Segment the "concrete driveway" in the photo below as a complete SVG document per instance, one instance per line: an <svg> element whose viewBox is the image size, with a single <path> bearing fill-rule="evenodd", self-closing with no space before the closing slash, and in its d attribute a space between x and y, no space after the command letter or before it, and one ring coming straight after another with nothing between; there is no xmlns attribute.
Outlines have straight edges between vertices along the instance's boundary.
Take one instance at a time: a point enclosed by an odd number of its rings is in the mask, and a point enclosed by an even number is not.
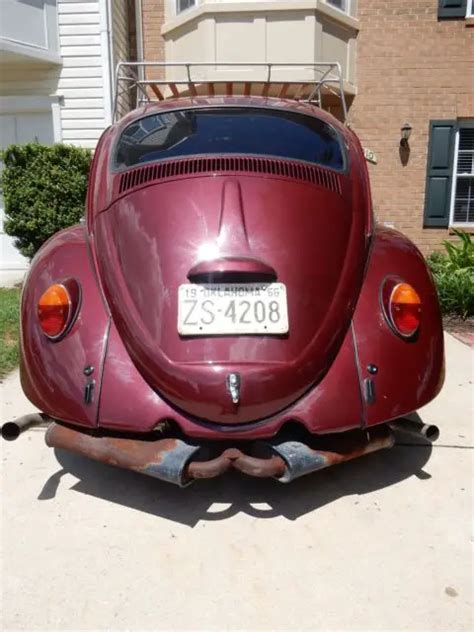
<svg viewBox="0 0 474 632"><path fill-rule="evenodd" d="M301 479L289 486L231 475L182 490L130 472L123 471L45 447L41 428L27 433L16 442L2 445L2 562L3 630L472 630L472 487L473 349L447 335L447 378L443 393L420 413L424 421L439 424L443 435L433 448L421 445L404 445ZM16 373L2 383L2 420L31 411L31 405L22 397Z"/></svg>

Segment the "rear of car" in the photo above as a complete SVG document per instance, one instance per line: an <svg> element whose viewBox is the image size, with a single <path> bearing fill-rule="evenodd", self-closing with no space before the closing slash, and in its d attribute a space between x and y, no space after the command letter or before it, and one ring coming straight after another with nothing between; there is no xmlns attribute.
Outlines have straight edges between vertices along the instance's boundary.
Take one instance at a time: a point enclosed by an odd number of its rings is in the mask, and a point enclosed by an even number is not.
<svg viewBox="0 0 474 632"><path fill-rule="evenodd" d="M346 333L362 281L368 249L367 229L368 211L357 181L347 168L349 157L337 128L316 117L282 108L262 107L208 106L148 115L125 127L111 153L111 176L119 181L119 195L111 199L106 207L92 209L98 267L107 297L121 297L109 302L114 322L136 367L150 385L179 409L197 418L229 425L261 421L289 406L325 374ZM228 379L232 373L239 382L239 397L236 403L229 394Z"/></svg>
<svg viewBox="0 0 474 632"><path fill-rule="evenodd" d="M362 149L355 134L328 114L309 104L262 97L208 97L167 101L132 112L104 133L94 159L88 196L87 225L54 238L41 250L32 267L23 298L22 384L27 395L48 419L58 420L48 430L47 443L183 485L196 478L213 477L233 467L253 476L272 476L284 482L323 467L393 445L395 420L416 410L438 394L443 378L443 347L441 321L433 282L418 250L402 234L373 226L368 176ZM404 429L434 437L438 429L404 423ZM33 305L44 315L38 321Z"/></svg>

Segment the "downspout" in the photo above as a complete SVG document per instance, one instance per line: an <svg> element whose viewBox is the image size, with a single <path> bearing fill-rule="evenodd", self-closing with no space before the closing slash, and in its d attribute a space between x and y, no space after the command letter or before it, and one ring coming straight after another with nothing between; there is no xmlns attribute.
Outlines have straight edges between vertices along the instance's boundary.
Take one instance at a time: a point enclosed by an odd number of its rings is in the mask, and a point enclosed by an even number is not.
<svg viewBox="0 0 474 632"><path fill-rule="evenodd" d="M143 28L143 19L142 4L142 0L135 0L135 11L136 33L137 61L139 62L144 61L144 51ZM138 78L143 81L144 78L144 69L141 65L138 69Z"/></svg>
<svg viewBox="0 0 474 632"><path fill-rule="evenodd" d="M100 31L101 57L103 73L104 107L105 115L104 117L106 126L112 125L112 116L114 88L113 82L114 72L112 57L113 45L112 33L110 25L111 24L112 8L111 0L99 0Z"/></svg>

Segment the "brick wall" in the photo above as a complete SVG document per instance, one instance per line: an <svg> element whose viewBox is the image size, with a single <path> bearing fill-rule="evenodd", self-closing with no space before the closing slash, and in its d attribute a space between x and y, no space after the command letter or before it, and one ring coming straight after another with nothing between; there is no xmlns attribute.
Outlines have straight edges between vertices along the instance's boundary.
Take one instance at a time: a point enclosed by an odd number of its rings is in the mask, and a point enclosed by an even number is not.
<svg viewBox="0 0 474 632"><path fill-rule="evenodd" d="M165 0L142 0L142 19L144 58L147 61L165 61L165 49L164 42L161 31L165 18ZM146 77L150 79L155 79L162 78L163 74L161 69L156 69L152 71L150 69Z"/></svg>
<svg viewBox="0 0 474 632"><path fill-rule="evenodd" d="M358 0L358 16L361 27L357 42L357 83L358 93L351 108L351 122L363 145L377 153L378 164L370 166L375 215L379 221L393 222L396 228L407 234L426 254L436 248L448 235L448 229L423 229L423 217L429 125L430 119L455 119L459 117L474 117L474 31L464 19L437 20L438 0ZM413 126L408 163L404 167L399 154L400 129L407 120Z"/></svg>

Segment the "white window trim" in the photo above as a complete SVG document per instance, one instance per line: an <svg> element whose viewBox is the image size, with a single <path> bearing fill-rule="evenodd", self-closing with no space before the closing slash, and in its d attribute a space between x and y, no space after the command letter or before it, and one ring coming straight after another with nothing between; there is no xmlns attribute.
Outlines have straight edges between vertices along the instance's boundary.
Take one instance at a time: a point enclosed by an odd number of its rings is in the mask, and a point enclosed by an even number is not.
<svg viewBox="0 0 474 632"><path fill-rule="evenodd" d="M467 4L466 15L467 18L472 17L474 17L474 0L467 0Z"/></svg>
<svg viewBox="0 0 474 632"><path fill-rule="evenodd" d="M454 154L452 182L451 193L450 210L449 221L449 227L456 228L474 228L474 222L454 222L454 209L457 186L458 178L457 170L458 166L459 152L459 144L460 130L462 124L456 133L455 140Z"/></svg>
<svg viewBox="0 0 474 632"><path fill-rule="evenodd" d="M342 9L334 5L328 0L323 0L325 4L329 6L333 9L347 15L351 16L351 0L344 0L344 8ZM179 0L175 0L175 15L178 16L184 13L189 10L193 9L202 4L206 3L206 0L193 0L193 4L185 9L179 11ZM469 7L469 2L473 3L473 0L468 0L468 5Z"/></svg>

